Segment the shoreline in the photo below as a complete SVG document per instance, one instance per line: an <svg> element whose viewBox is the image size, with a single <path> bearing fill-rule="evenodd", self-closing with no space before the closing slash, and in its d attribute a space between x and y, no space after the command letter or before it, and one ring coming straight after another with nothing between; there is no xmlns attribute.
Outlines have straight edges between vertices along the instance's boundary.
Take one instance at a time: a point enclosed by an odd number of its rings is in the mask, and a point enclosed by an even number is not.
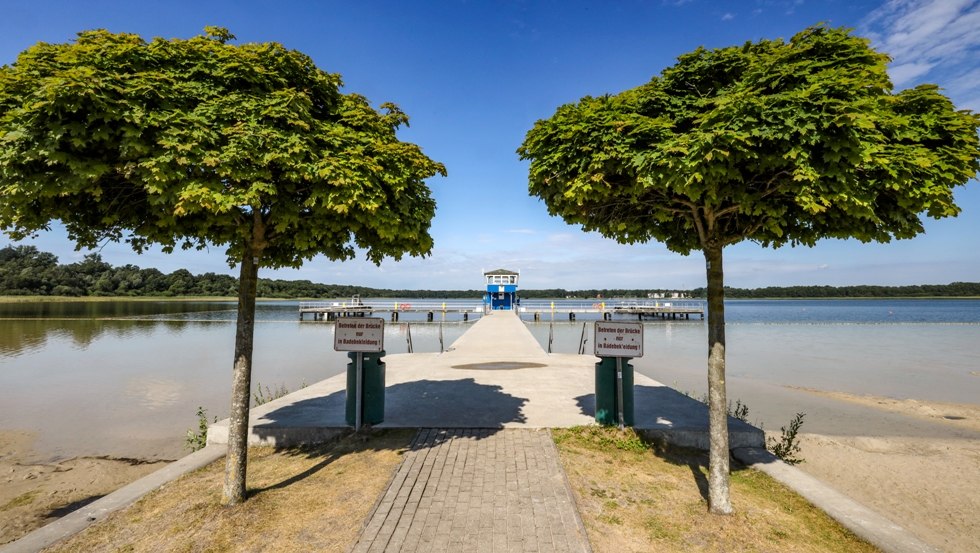
<svg viewBox="0 0 980 553"><path fill-rule="evenodd" d="M46 461L34 452L33 445L36 438L32 432L0 429L0 498L0 546L20 538L35 529L43 526L169 464L171 460L136 459L101 456L82 456Z"/></svg>
<svg viewBox="0 0 980 553"><path fill-rule="evenodd" d="M980 431L980 405L920 400L914 399L901 399L865 394L854 394L846 392L821 390L808 387L786 385L785 388L836 400L846 402L930 421L944 423L956 428Z"/></svg>

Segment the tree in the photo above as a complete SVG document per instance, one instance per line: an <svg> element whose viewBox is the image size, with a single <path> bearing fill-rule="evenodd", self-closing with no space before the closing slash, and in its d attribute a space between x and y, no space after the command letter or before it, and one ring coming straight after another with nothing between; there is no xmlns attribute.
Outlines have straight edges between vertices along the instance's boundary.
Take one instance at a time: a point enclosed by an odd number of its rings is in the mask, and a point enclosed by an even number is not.
<svg viewBox="0 0 980 553"><path fill-rule="evenodd" d="M56 285L57 257L50 253L38 251L34 246L8 246L0 249L0 293L13 294L36 294L47 295Z"/></svg>
<svg viewBox="0 0 980 553"><path fill-rule="evenodd" d="M886 71L887 57L847 30L819 26L804 30L789 41L771 40L712 50L701 48L679 57L677 63L638 88L559 107L551 119L536 121L517 153L529 161L529 191L544 200L550 213L624 243L640 243L655 239L682 255L700 249L706 260L708 308L708 375L710 424L709 506L713 513L729 513L732 509L728 493L728 438L726 416L723 249L746 239L765 246L812 245L821 238L856 238L865 242L910 238L923 231L922 216L937 218L957 215L952 189L975 177L978 167L977 115L957 109L931 84L894 93Z"/></svg>
<svg viewBox="0 0 980 553"><path fill-rule="evenodd" d="M433 243L428 231L435 207L424 179L446 172L442 165L426 157L416 145L399 141L395 131L409 120L394 104L383 104L379 113L360 95L340 93L341 77L319 70L308 56L275 43L231 44L234 37L225 29L208 27L205 35L185 40L143 39L136 35L87 30L69 44L36 44L0 71L0 228L18 240L61 220L78 247L92 247L107 240L126 241L139 252L156 243L166 250L224 244L229 265L240 264L239 294L229 446L223 501L229 505L245 500L246 445L256 283L259 267L298 266L319 253L337 261L354 257L358 247L376 264L386 257L428 254Z"/></svg>

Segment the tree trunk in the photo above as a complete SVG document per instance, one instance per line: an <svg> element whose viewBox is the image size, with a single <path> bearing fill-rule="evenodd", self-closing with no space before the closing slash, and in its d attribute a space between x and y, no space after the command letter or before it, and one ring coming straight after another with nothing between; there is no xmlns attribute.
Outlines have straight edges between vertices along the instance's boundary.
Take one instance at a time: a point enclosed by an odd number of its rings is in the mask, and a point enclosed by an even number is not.
<svg viewBox="0 0 980 553"><path fill-rule="evenodd" d="M709 421L709 474L708 479L709 501L709 512L716 514L731 514L733 510L729 493L729 445L725 371L725 328L723 258L721 246L710 245L704 248L707 274L708 357L708 399Z"/></svg>
<svg viewBox="0 0 980 553"><path fill-rule="evenodd" d="M246 478L249 410L255 310L257 287L258 259L252 247L249 243L245 249L240 270L239 292L232 394L225 476L222 503L227 506L242 503L246 498Z"/></svg>

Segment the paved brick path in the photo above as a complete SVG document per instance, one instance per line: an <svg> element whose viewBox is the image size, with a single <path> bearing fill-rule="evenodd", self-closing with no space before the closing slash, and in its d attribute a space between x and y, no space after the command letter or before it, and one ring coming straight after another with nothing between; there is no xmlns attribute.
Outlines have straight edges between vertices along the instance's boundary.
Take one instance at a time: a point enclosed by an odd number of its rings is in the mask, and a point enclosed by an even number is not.
<svg viewBox="0 0 980 553"><path fill-rule="evenodd" d="M559 461L557 451L547 430L519 429L421 429L397 472L368 521L353 552L393 551L446 552L591 552L590 547Z"/></svg>

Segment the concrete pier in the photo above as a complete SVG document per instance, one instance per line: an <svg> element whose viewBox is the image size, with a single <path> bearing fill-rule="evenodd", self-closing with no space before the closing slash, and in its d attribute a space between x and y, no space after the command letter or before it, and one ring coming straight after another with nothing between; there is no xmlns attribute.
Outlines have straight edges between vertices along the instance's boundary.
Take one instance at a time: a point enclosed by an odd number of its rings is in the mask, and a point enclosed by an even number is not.
<svg viewBox="0 0 980 553"><path fill-rule="evenodd" d="M594 424L594 367L598 359L592 355L547 354L513 311L497 311L481 318L445 352L386 355L385 418L380 427L449 428L550 428ZM250 443L280 446L322 440L348 430L344 415L346 377L343 373L251 410ZM634 376L635 428L674 444L707 449L707 406L637 372ZM764 447L763 431L735 419L729 419L731 447ZM208 443L227 443L227 420L209 428Z"/></svg>

